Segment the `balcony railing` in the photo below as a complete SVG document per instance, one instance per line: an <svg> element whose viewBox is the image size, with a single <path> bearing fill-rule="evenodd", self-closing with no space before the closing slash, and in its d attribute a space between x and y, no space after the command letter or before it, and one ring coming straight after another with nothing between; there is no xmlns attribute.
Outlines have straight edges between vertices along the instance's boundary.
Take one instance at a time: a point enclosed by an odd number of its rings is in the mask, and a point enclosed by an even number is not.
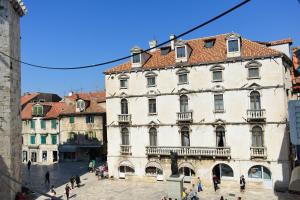
<svg viewBox="0 0 300 200"><path fill-rule="evenodd" d="M247 119L250 120L264 120L265 118L265 113L266 113L265 109L261 109L259 110L247 110Z"/></svg>
<svg viewBox="0 0 300 200"><path fill-rule="evenodd" d="M120 153L123 155L127 155L131 154L131 146L129 145L120 145Z"/></svg>
<svg viewBox="0 0 300 200"><path fill-rule="evenodd" d="M265 147L250 147L251 154L251 158L267 158L267 151Z"/></svg>
<svg viewBox="0 0 300 200"><path fill-rule="evenodd" d="M119 116L118 114L118 119L119 123L130 123L131 121L131 115L129 114L120 114Z"/></svg>
<svg viewBox="0 0 300 200"><path fill-rule="evenodd" d="M191 111L189 112L178 112L177 115L177 121L179 122L192 121L192 113Z"/></svg>
<svg viewBox="0 0 300 200"><path fill-rule="evenodd" d="M146 154L149 155L162 155L169 156L171 151L175 152L180 156L196 156L211 157L215 158L216 157L227 157L227 158L231 157L231 151L230 147L184 147L164 146L157 146L159 147L153 146L147 146L146 149Z"/></svg>

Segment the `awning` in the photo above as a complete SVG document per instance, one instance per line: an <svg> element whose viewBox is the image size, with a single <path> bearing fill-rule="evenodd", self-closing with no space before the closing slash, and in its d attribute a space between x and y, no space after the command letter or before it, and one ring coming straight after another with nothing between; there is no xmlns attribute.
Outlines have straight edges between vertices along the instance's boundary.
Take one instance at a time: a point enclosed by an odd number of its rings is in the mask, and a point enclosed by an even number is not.
<svg viewBox="0 0 300 200"><path fill-rule="evenodd" d="M63 145L59 146L58 150L61 152L76 152L77 150L77 146L73 145Z"/></svg>
<svg viewBox="0 0 300 200"><path fill-rule="evenodd" d="M182 163L179 165L179 168L186 167L191 169L195 171L195 170L194 166L190 163L186 162Z"/></svg>
<svg viewBox="0 0 300 200"><path fill-rule="evenodd" d="M153 161L151 161L147 163L145 167L146 168L150 167L154 167L160 169L162 172L163 170L160 164L160 163Z"/></svg>
<svg viewBox="0 0 300 200"><path fill-rule="evenodd" d="M126 166L131 168L134 169L134 165L129 161L127 160L123 160L125 161L121 161L119 165L120 166Z"/></svg>

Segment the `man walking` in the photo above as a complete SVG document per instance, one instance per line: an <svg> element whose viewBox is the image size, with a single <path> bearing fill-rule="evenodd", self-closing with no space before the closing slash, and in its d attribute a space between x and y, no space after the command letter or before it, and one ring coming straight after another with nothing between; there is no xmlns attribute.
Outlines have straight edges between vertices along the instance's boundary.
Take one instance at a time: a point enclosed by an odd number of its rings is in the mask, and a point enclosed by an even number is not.
<svg viewBox="0 0 300 200"><path fill-rule="evenodd" d="M28 170L29 171L30 171L31 163L30 159L27 164Z"/></svg>
<svg viewBox="0 0 300 200"><path fill-rule="evenodd" d="M245 183L246 185L244 176L243 174L240 178L240 191L243 192L245 191Z"/></svg>
<svg viewBox="0 0 300 200"><path fill-rule="evenodd" d="M67 197L67 200L69 200L70 191L71 189L69 185L67 184L65 188L65 193Z"/></svg>
<svg viewBox="0 0 300 200"><path fill-rule="evenodd" d="M46 183L50 184L50 174L48 170L45 175L45 185Z"/></svg>

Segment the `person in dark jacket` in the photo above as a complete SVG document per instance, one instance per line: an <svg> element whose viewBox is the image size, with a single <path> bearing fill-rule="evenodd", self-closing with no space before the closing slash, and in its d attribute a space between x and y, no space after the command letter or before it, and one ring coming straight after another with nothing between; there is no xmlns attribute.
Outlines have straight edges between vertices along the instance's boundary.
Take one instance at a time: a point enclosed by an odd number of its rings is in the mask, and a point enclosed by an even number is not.
<svg viewBox="0 0 300 200"><path fill-rule="evenodd" d="M76 176L73 176L70 178L71 188L74 189L75 177Z"/></svg>
<svg viewBox="0 0 300 200"><path fill-rule="evenodd" d="M80 183L81 183L79 175L78 176L77 174L75 179L77 187L80 187Z"/></svg>
<svg viewBox="0 0 300 200"><path fill-rule="evenodd" d="M48 170L45 175L45 183L51 184L50 183L50 174Z"/></svg>
<svg viewBox="0 0 300 200"><path fill-rule="evenodd" d="M240 178L240 191L243 192L245 191L245 183L246 185L244 176L243 174Z"/></svg>
<svg viewBox="0 0 300 200"><path fill-rule="evenodd" d="M67 184L65 188L65 193L67 197L67 200L69 200L70 191L71 189L69 185Z"/></svg>
<svg viewBox="0 0 300 200"><path fill-rule="evenodd" d="M27 164L28 170L29 171L30 171L31 163L30 159Z"/></svg>

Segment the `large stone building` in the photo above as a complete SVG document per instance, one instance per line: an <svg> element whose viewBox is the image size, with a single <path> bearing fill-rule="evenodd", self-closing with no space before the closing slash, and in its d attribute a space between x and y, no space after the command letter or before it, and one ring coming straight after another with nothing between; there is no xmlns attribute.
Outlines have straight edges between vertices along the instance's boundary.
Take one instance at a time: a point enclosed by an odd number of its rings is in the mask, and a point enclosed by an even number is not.
<svg viewBox="0 0 300 200"><path fill-rule="evenodd" d="M22 161L26 162L29 160L34 163L51 164L58 161L59 129L59 114L63 112L66 106L65 102L38 102L36 103L28 103L22 111L22 139Z"/></svg>
<svg viewBox="0 0 300 200"><path fill-rule="evenodd" d="M70 96L65 97L66 109L59 115L60 121L60 144L59 148L60 156L60 160L65 161L88 160L92 159L101 158L106 159L106 132L105 99L105 92L92 92L88 93L78 93L70 94Z"/></svg>
<svg viewBox="0 0 300 200"><path fill-rule="evenodd" d="M239 176L245 175L248 185L271 188L275 186L288 186L291 169L289 154L289 134L287 128L287 100L291 96L290 61L290 49L291 39L269 42L257 42L246 39L235 33L231 33L184 41L176 39L172 41L170 45L155 49L148 53L141 53L142 49L135 47L131 50L133 56L131 60L106 71L105 75L106 85L106 101L108 136L108 163L110 176L119 177L156 177L161 180L170 175L170 151L178 152L179 158L179 172L185 175L185 181L190 181L192 177L200 176L205 184L211 184L213 173L221 179L221 184L233 182L238 185ZM156 41L150 41L150 47L156 46Z"/></svg>
<svg viewBox="0 0 300 200"><path fill-rule="evenodd" d="M13 178L20 181L21 153L21 135L20 98L21 94L20 87L20 63L2 54L0 56L0 69L1 73L0 80L0 86L1 90L0 97L1 101L0 106L1 112L0 121L0 134L1 138L0 143L0 168L1 172L13 177ZM0 3L0 51L13 58L20 59L20 19L26 12L26 8L21 0L2 0ZM20 190L21 186L1 175L0 188L0 199L13 199L16 191Z"/></svg>

